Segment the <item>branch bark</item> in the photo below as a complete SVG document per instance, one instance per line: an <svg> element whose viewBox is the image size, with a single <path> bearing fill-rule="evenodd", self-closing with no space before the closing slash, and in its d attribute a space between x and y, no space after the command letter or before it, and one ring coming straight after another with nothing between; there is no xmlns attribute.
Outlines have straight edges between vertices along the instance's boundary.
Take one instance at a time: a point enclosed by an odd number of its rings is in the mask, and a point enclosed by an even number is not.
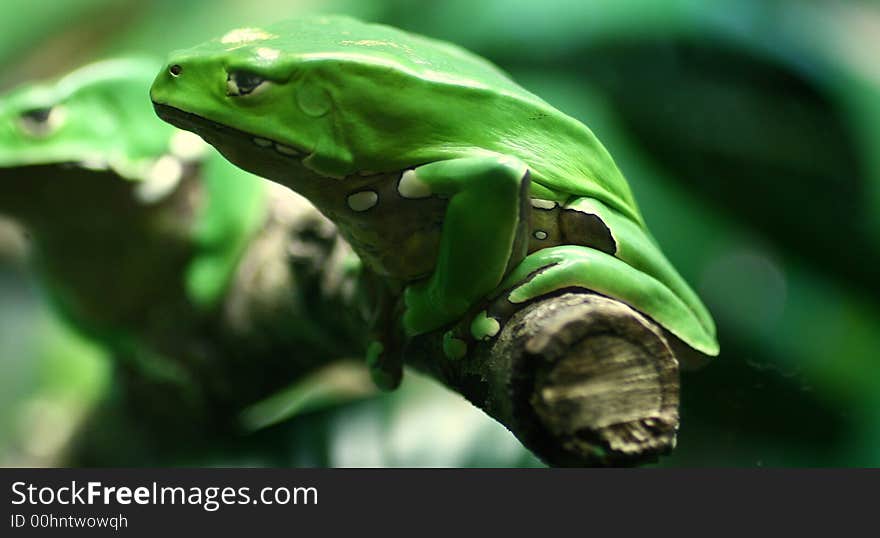
<svg viewBox="0 0 880 538"><path fill-rule="evenodd" d="M477 344L468 357L456 361L443 356L441 335L429 335L413 341L407 351L408 361L446 384L509 428L530 449L551 466L621 466L650 462L674 449L679 419L679 388L678 363L658 326L625 304L591 293L567 293L534 302L515 312L493 342Z"/></svg>
<svg viewBox="0 0 880 538"><path fill-rule="evenodd" d="M441 332L417 337L406 346L407 362L446 384L510 429L529 448L547 463L554 466L631 465L648 462L673 449L678 425L679 384L677 359L658 326L625 304L595 294L570 292L548 297L523 306L502 305L508 318L498 336L490 341L473 343L466 358L449 360L443 352ZM195 334L173 335L166 354L179 359L195 348L198 360L181 361L188 370L187 382L166 387L136 370L123 392L126 401L137 403L134 411L115 420L133 432L149 431L154 441L133 436L133 446L178 447L183 435L209 445L215 440L232 438L237 411L335 358L360 355L366 344L369 306L361 308L368 295L348 262L350 250L329 222L313 208L275 191L265 225L243 257L222 308ZM110 456L97 449L119 445L101 442L85 428L78 462L108 463ZM156 411L156 393L175 411L172 419ZM108 415L98 413L95 428L107 425ZM196 393L195 406L185 406L189 392ZM109 408L112 413L120 409L115 400ZM173 423L182 427L169 430Z"/></svg>
<svg viewBox="0 0 880 538"><path fill-rule="evenodd" d="M679 365L672 347L659 326L627 305L603 296L585 292L570 292L542 299L514 310L511 304L503 305L509 316L500 334L491 341L475 343L464 359L450 359L443 353L442 331L414 339L406 349L406 361L468 398L471 402L510 429L524 444L548 464L556 466L633 465L654 461L674 448L679 420ZM336 324L336 333L358 344L366 341L366 332L338 330L340 310L354 314L365 297L350 288L342 294L338 285L328 286L326 282L353 282L342 274L341 256L329 253L350 250L329 222L303 208L297 208L286 233L293 245L311 244L310 248L297 248L294 295L311 298L305 310L298 313L299 319L314 313L314 322ZM273 286L261 295L279 299ZM246 296L254 296L254 287L246 286ZM266 257L260 257L259 265L265 265Z"/></svg>

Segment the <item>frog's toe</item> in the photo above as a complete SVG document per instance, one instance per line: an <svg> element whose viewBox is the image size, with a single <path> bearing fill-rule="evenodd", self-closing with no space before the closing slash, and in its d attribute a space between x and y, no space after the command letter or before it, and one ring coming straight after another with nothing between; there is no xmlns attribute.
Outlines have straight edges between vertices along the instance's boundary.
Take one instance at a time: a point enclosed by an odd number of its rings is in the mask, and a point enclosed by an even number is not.
<svg viewBox="0 0 880 538"><path fill-rule="evenodd" d="M413 336L427 332L430 325L427 314L423 308L415 307L407 307L407 308L403 316L403 324L407 334Z"/></svg>
<svg viewBox="0 0 880 538"><path fill-rule="evenodd" d="M467 311L469 305L463 301L444 300L430 293L427 287L415 285L407 288L405 292L405 305L406 309L403 315L403 325L408 336L414 336L435 330L456 320Z"/></svg>
<svg viewBox="0 0 880 538"><path fill-rule="evenodd" d="M374 384L382 391L392 391L399 387L402 379L402 370L392 371L381 366L371 366L369 369L371 378Z"/></svg>
<svg viewBox="0 0 880 538"><path fill-rule="evenodd" d="M454 331L447 331L443 337L442 345L445 356L449 359L456 360L464 358L468 352L467 342L456 335Z"/></svg>
<svg viewBox="0 0 880 538"><path fill-rule="evenodd" d="M415 335L430 331L433 327L437 314L437 310L432 310L432 306L430 298L426 288L422 287L410 286L405 293L405 311L403 317L404 327L408 335Z"/></svg>
<svg viewBox="0 0 880 538"><path fill-rule="evenodd" d="M402 378L402 364L398 361L390 360L381 342L374 341L368 347L366 360L372 380L379 389L385 391L391 391L395 389L400 385Z"/></svg>

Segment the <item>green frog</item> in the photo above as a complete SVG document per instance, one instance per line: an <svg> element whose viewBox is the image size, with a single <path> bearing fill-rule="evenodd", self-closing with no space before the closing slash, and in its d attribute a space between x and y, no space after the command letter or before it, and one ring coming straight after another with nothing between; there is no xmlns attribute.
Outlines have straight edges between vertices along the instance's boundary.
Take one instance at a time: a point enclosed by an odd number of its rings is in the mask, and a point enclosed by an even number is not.
<svg viewBox="0 0 880 538"><path fill-rule="evenodd" d="M447 355L462 356L468 345L451 328L465 321L475 339L493 338L505 320L484 308L494 297L520 304L570 287L588 289L625 302L648 315L691 350L714 357L719 351L712 316L662 253L647 228L625 178L606 149L588 127L524 89L493 64L457 46L385 26L341 16L307 16L261 28L244 26L193 48L172 53L152 85L151 97L158 115L175 126L198 133L235 165L301 193L338 226L382 289L375 342L368 355L378 384L393 388L400 380L399 341L444 328Z"/></svg>
<svg viewBox="0 0 880 538"><path fill-rule="evenodd" d="M135 412L136 431L119 437L142 447L168 442L169 451L215 438L211 436L234 425L234 414L314 367L362 349L359 334L340 321L339 304L347 302L338 289L349 284L350 276L336 276L336 282L324 285L322 273L309 267L314 261L332 257L346 263L347 247L335 242L332 224L299 196L235 167L193 133L172 127L156 118L147 93L161 62L150 58L122 57L89 64L51 81L26 83L0 97L0 214L14 218L28 235L31 258L41 288L67 322L112 353L116 374L112 405L106 406L108 423L96 422L110 431L124 412Z"/></svg>

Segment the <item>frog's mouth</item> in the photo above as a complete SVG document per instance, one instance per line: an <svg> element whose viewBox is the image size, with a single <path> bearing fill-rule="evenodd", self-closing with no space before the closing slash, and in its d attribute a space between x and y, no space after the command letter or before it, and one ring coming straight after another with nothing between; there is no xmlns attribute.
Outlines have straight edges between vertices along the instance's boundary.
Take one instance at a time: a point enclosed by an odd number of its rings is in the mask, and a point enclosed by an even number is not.
<svg viewBox="0 0 880 538"><path fill-rule="evenodd" d="M224 125L190 112L185 111L169 105L153 102L154 109L159 118L179 128L196 133L212 145L216 146L215 142L219 140L235 140L245 143L250 143L259 148L270 151L287 158L301 160L312 156L307 150L265 138L231 127Z"/></svg>
<svg viewBox="0 0 880 538"><path fill-rule="evenodd" d="M72 174L77 170L82 170L95 171L88 168L81 162L77 161L57 161L59 162L35 163L7 164L0 164L0 181L10 181L22 179L22 177L31 178L35 177L42 178L58 177L60 173L71 171Z"/></svg>

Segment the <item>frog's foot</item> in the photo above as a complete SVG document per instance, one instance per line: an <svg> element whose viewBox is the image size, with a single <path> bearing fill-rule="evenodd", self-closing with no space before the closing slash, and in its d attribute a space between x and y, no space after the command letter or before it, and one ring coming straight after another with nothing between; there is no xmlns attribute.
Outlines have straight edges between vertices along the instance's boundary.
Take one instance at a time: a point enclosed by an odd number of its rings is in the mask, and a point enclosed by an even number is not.
<svg viewBox="0 0 880 538"><path fill-rule="evenodd" d="M395 353L385 349L385 345L378 341L373 341L368 345L366 360L372 380L379 389L385 391L391 391L395 389L399 386L402 379L403 369L402 357L399 353Z"/></svg>
<svg viewBox="0 0 880 538"><path fill-rule="evenodd" d="M489 309L483 309L475 314L471 313L464 317L462 321L444 333L442 343L444 355L451 360L463 359L470 351L471 345L476 342L487 342L496 337L501 331L504 320L503 316L496 313L491 313Z"/></svg>
<svg viewBox="0 0 880 538"><path fill-rule="evenodd" d="M469 326L470 336L477 341L485 341L490 340L500 333L502 326L501 321L498 317L492 316L486 310L482 310L472 318Z"/></svg>
<svg viewBox="0 0 880 538"><path fill-rule="evenodd" d="M501 154L439 161L418 167L401 178L401 191L421 195L430 194L449 197L450 201L444 220L439 252L434 273L425 281L410 285L406 290L403 323L407 336L413 336L432 331L459 320L476 303L496 287L507 272L525 256L527 246L529 173L527 165L515 158Z"/></svg>
<svg viewBox="0 0 880 538"><path fill-rule="evenodd" d="M448 330L443 337L442 344L444 355L451 360L456 360L464 358L469 353L469 347L466 339L460 337L455 330Z"/></svg>
<svg viewBox="0 0 880 538"><path fill-rule="evenodd" d="M403 323L408 335L412 336L436 329L440 320L453 320L465 313L470 305L464 300L457 300L453 297L437 297L436 293L432 293L432 288L425 282L420 282L407 287L404 293L405 311L403 317Z"/></svg>

